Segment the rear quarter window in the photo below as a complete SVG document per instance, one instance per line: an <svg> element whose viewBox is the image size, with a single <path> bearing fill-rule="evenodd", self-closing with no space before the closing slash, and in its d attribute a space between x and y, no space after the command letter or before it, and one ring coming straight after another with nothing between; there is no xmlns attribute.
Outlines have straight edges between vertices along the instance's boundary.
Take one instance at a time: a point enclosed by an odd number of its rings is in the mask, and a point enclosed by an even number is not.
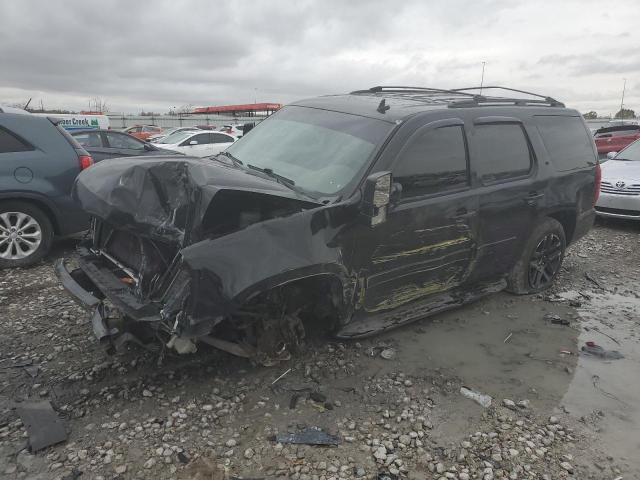
<svg viewBox="0 0 640 480"><path fill-rule="evenodd" d="M0 126L0 153L6 153L19 152L30 151L34 149L30 144L21 138L19 136Z"/></svg>
<svg viewBox="0 0 640 480"><path fill-rule="evenodd" d="M596 155L592 145L593 141L580 117L568 116L536 116L537 125L546 149L556 169L560 171L567 171L592 166L596 161Z"/></svg>

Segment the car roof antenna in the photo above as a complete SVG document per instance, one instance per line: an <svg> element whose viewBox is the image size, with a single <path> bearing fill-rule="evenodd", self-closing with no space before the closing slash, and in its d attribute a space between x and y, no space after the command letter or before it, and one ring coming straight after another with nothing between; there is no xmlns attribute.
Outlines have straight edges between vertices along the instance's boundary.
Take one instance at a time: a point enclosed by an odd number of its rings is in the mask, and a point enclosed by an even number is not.
<svg viewBox="0 0 640 480"><path fill-rule="evenodd" d="M385 114L387 110L391 109L390 108L390 106L386 105L386 102L383 98L377 108L377 111L382 114Z"/></svg>

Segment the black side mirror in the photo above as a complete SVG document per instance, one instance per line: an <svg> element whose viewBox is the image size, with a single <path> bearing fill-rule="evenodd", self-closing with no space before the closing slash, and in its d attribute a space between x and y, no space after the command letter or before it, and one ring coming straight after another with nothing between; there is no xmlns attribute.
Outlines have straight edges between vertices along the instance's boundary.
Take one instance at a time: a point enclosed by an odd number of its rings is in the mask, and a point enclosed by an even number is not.
<svg viewBox="0 0 640 480"><path fill-rule="evenodd" d="M362 212L368 220L368 223L373 226L383 223L386 219L387 213L387 209L391 201L392 183L392 177L391 172L385 171L372 174L367 178L364 187L362 206Z"/></svg>
<svg viewBox="0 0 640 480"><path fill-rule="evenodd" d="M151 144L147 143L145 143L144 146L144 150L148 151L152 151L155 150L155 146L154 148Z"/></svg>

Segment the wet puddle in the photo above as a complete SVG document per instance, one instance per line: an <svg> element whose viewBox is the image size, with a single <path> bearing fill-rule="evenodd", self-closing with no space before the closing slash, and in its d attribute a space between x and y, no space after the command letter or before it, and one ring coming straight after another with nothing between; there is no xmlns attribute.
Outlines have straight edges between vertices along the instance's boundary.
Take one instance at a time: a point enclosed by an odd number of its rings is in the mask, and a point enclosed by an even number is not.
<svg viewBox="0 0 640 480"><path fill-rule="evenodd" d="M499 403L504 397L517 401L527 398L537 414L550 414L560 408L598 433L602 449L627 463L630 471L640 468L640 402L640 299L614 294L588 294L591 298L587 300L577 292L565 292L561 302L548 302L534 296L516 297L505 293L494 295L472 305L427 319L405 328L371 340L372 345L379 340L390 342L398 349L393 361L377 360L377 367L389 371L401 371L409 375L426 376L439 372L459 379L465 386L491 396ZM454 436L473 426L482 410L480 406L456 393L449 396L451 421L443 433ZM580 349L589 340L607 350L617 350L625 356L621 359L610 360L584 354ZM545 317L548 313L570 321L570 325L555 324ZM577 309L568 306L569 300L578 300L583 305Z"/></svg>
<svg viewBox="0 0 640 480"><path fill-rule="evenodd" d="M590 294L592 298L579 309L584 329L578 339L581 345L590 340L607 350L617 350L625 356L621 359L607 360L592 356L581 355L573 378L566 394L562 400L562 404L571 415L582 418L587 425L597 432L607 452L612 452L617 458L626 458L637 475L640 475L640 403L640 344L639 340L640 326L640 299L614 294ZM577 298L578 292L567 292L562 296L569 299Z"/></svg>
<svg viewBox="0 0 640 480"><path fill-rule="evenodd" d="M401 371L409 375L427 376L439 373L459 379L461 383L474 390L492 396L497 403L506 398L516 401L528 399L536 411L547 411L556 407L567 392L578 360L577 347L579 323L575 309L561 303L551 303L532 296L515 296L500 292L474 304L433 317L371 340L373 344L382 341L391 342L398 351L393 361L379 360L376 367L391 371ZM448 434L455 435L473 427L483 408L456 392L448 397L452 418L447 427ZM572 326L557 325L544 318L548 313L570 321Z"/></svg>
<svg viewBox="0 0 640 480"><path fill-rule="evenodd" d="M560 352L576 352L578 331L568 326L555 325L544 318L545 314L553 314L571 321L575 318L575 310L560 304L553 304L529 297L516 297L506 294L498 294L467 307L436 316L385 336L398 344L397 361L406 373L417 375L438 369L444 373L459 377L465 385L499 398L528 399L543 406L548 406L558 402L566 391L571 377L567 370L573 370L576 363L576 356Z"/></svg>

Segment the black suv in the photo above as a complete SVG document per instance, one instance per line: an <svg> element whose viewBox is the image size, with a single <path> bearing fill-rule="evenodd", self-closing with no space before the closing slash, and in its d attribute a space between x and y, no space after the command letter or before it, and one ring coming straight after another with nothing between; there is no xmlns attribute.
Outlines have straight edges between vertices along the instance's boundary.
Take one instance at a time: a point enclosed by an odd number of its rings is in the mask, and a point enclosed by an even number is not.
<svg viewBox="0 0 640 480"><path fill-rule="evenodd" d="M70 194L78 172L94 164L92 158L59 124L59 120L31 114L23 110L0 106L0 267L17 267L30 265L38 261L49 251L54 235L64 236L86 230L90 219Z"/></svg>
<svg viewBox="0 0 640 480"><path fill-rule="evenodd" d="M566 246L586 233L592 225L600 172L594 143L580 113L551 98L520 92L525 98L479 95L475 89L453 90L399 87L377 87L345 95L327 96L297 102L281 109L220 155L209 159L115 160L101 163L78 176L75 195L92 218L92 236L80 247L78 268L69 273L63 260L55 268L65 287L92 310L95 335L110 345L135 337L143 343L159 337L180 353L194 352L198 340L236 354L269 361L300 345L308 326L328 328L340 338L357 338L392 328L504 289L521 294L541 291L551 285L561 266Z"/></svg>

